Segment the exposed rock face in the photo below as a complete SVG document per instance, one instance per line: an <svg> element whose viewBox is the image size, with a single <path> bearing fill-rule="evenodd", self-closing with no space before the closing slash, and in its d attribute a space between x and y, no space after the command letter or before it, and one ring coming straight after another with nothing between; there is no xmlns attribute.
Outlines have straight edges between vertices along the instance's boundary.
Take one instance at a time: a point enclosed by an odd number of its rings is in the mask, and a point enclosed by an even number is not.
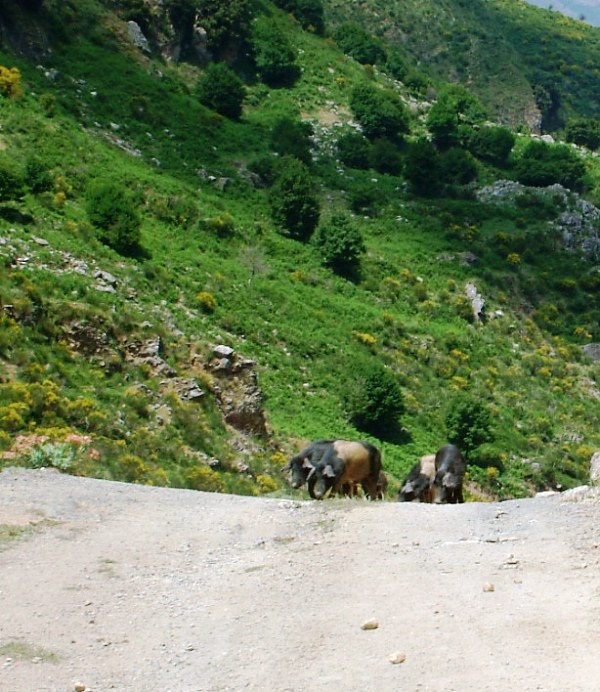
<svg viewBox="0 0 600 692"><path fill-rule="evenodd" d="M145 341L133 341L125 342L124 347L126 360L135 364L140 365L144 364L149 366L155 374L165 377L172 377L176 374L173 369L162 357L162 342L161 337L157 336Z"/></svg>
<svg viewBox="0 0 600 692"><path fill-rule="evenodd" d="M600 485L600 450L592 456L590 463L590 482L594 485Z"/></svg>
<svg viewBox="0 0 600 692"><path fill-rule="evenodd" d="M600 343L591 343L583 346L582 349L585 355L595 362L600 362Z"/></svg>
<svg viewBox="0 0 600 692"><path fill-rule="evenodd" d="M485 301L482 296L478 292L476 286L472 283L467 283L465 287L465 293L471 304L474 320L477 322L481 321L484 317L484 313Z"/></svg>
<svg viewBox="0 0 600 692"><path fill-rule="evenodd" d="M257 375L254 369L254 361L239 356L229 347L221 345L213 348L213 357L208 366L214 378L212 389L224 414L225 421L238 430L264 438L268 436L263 404L264 397L258 383Z"/></svg>
<svg viewBox="0 0 600 692"><path fill-rule="evenodd" d="M139 25L134 21L130 21L127 23L128 35L132 43L140 50L149 54L150 50L149 42L143 33Z"/></svg>

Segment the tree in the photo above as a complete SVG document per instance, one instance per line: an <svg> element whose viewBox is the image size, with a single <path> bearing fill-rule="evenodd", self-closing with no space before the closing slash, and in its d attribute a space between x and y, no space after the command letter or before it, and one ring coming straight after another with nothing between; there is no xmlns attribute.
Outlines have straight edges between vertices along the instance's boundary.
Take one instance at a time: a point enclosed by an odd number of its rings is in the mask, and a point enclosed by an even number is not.
<svg viewBox="0 0 600 692"><path fill-rule="evenodd" d="M25 181L23 172L17 165L12 157L3 152L0 152L0 203L7 201L19 200L25 192Z"/></svg>
<svg viewBox="0 0 600 692"><path fill-rule="evenodd" d="M122 254L129 254L139 251L141 236L141 220L136 207L131 197L123 186L111 180L95 180L90 185L87 191L86 208L89 220L98 230L98 237L100 241Z"/></svg>
<svg viewBox="0 0 600 692"><path fill-rule="evenodd" d="M207 107L226 117L236 120L241 116L244 97L246 92L243 82L233 70L225 63L211 63L199 79L198 86L198 96L201 103Z"/></svg>
<svg viewBox="0 0 600 692"><path fill-rule="evenodd" d="M315 33L322 34L324 30L324 9L322 0L274 0L275 4L283 10L293 15L300 23L304 29L313 30Z"/></svg>
<svg viewBox="0 0 600 692"><path fill-rule="evenodd" d="M305 241L309 239L318 223L320 212L318 199L314 190L314 185L307 167L297 159L287 155L279 163L277 176L271 188L269 196L272 218L283 234L298 240Z"/></svg>
<svg viewBox="0 0 600 692"><path fill-rule="evenodd" d="M597 150L600 146L600 124L596 119L590 118L579 118L568 122L565 132L565 137L567 142L571 142L578 145L586 147L591 150Z"/></svg>
<svg viewBox="0 0 600 692"><path fill-rule="evenodd" d="M448 183L459 185L465 185L471 182L477 178L477 165L472 155L463 149L456 147L443 152L441 156L441 174L444 181Z"/></svg>
<svg viewBox="0 0 600 692"><path fill-rule="evenodd" d="M362 134L355 132L348 132L340 137L337 144L338 155L343 164L351 168L362 169L368 169L370 164L369 159L370 145L368 141Z"/></svg>
<svg viewBox="0 0 600 692"><path fill-rule="evenodd" d="M461 449L467 459L481 444L493 442L493 438L491 430L491 414L488 406L483 402L468 395L462 395L453 400L445 418L448 440Z"/></svg>
<svg viewBox="0 0 600 692"><path fill-rule="evenodd" d="M364 134L370 139L376 139L386 137L390 139L396 139L409 130L409 119L408 112L401 98L394 92L380 88L370 84L361 84L353 89L350 98L350 107L361 126Z"/></svg>
<svg viewBox="0 0 600 692"><path fill-rule="evenodd" d="M315 244L321 252L323 263L339 275L351 278L358 276L361 256L366 250L363 238L358 228L346 214L338 213L319 226L313 238Z"/></svg>
<svg viewBox="0 0 600 692"><path fill-rule="evenodd" d="M473 131L469 139L468 146L469 150L478 158L498 166L506 166L515 142L515 136L511 131L504 127L500 126L483 126Z"/></svg>
<svg viewBox="0 0 600 692"><path fill-rule="evenodd" d="M380 42L371 35L359 24L355 22L345 22L339 27L334 36L336 41L345 54L353 58L359 63L373 65L386 60L386 53Z"/></svg>
<svg viewBox="0 0 600 692"><path fill-rule="evenodd" d="M311 163L312 159L311 150L311 142L310 138L313 133L313 129L309 122L301 122L285 117L276 122L271 133L271 146L274 151L283 156L288 155L295 157L307 165Z"/></svg>
<svg viewBox="0 0 600 692"><path fill-rule="evenodd" d="M369 160L372 168L381 173L386 173L392 175L398 175L401 173L403 164L402 157L398 148L395 143L386 138L382 138L374 141L371 148Z"/></svg>
<svg viewBox="0 0 600 692"><path fill-rule="evenodd" d="M282 86L288 86L294 83L301 73L296 63L296 53L286 37L268 17L264 16L255 21L252 36L252 44L254 59L258 73L263 81L273 87Z"/></svg>
<svg viewBox="0 0 600 692"><path fill-rule="evenodd" d="M436 103L432 106L428 114L426 123L435 144L442 149L448 148L459 145L469 138L473 125L483 122L486 114L483 106L477 98L462 86L453 84L447 86L439 92Z"/></svg>
<svg viewBox="0 0 600 692"><path fill-rule="evenodd" d="M405 157L403 174L413 189L418 194L435 194L438 190L441 173L441 161L440 154L432 143L425 139L421 139L409 145Z"/></svg>
<svg viewBox="0 0 600 692"><path fill-rule="evenodd" d="M584 186L584 180L586 171L585 164L572 149L564 145L551 145L539 140L533 140L525 148L515 166L515 174L518 181L525 185L544 187L557 183L574 190L582 190Z"/></svg>
<svg viewBox="0 0 600 692"><path fill-rule="evenodd" d="M348 387L345 396L345 403L348 409L351 422L360 430L382 437L388 437L399 429L399 419L405 409L404 398L397 376L390 370L377 362L371 362L362 366L362 370L354 371L352 384Z"/></svg>

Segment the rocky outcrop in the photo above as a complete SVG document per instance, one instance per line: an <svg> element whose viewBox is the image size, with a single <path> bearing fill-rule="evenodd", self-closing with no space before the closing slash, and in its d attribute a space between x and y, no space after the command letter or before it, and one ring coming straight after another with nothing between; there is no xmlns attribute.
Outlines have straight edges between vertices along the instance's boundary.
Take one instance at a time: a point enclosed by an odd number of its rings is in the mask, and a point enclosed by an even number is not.
<svg viewBox="0 0 600 692"><path fill-rule="evenodd" d="M268 434L264 410L264 396L258 384L257 374L254 368L254 361L241 357L232 348L222 345L214 347L208 369L213 377L212 392L216 397L224 416L225 421L234 428L243 432L267 439Z"/></svg>
<svg viewBox="0 0 600 692"><path fill-rule="evenodd" d="M591 484L596 485L600 485L600 451L595 452L590 461L590 480Z"/></svg>

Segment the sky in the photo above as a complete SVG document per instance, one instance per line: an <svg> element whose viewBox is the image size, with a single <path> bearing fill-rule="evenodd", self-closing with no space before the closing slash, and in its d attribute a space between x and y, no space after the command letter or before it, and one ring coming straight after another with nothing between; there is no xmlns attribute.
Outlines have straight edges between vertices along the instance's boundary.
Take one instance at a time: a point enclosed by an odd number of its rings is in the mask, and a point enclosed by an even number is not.
<svg viewBox="0 0 600 692"><path fill-rule="evenodd" d="M525 0L531 4L546 9L551 8L573 18L585 17L585 21L592 25L600 27L600 0Z"/></svg>

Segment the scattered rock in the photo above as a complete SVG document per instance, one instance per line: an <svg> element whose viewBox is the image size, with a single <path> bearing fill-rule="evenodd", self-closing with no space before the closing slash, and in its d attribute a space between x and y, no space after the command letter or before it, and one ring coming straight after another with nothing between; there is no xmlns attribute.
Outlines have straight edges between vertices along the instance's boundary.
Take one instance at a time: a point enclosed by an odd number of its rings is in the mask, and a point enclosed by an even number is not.
<svg viewBox="0 0 600 692"><path fill-rule="evenodd" d="M395 652L389 656L389 661L393 664L400 664L406 661L406 656L404 653L400 652Z"/></svg>
<svg viewBox="0 0 600 692"><path fill-rule="evenodd" d="M489 582L486 582L483 586L483 591L486 592L494 592L495 590L495 588L493 584Z"/></svg>
<svg viewBox="0 0 600 692"><path fill-rule="evenodd" d="M77 692L84 692L87 690L87 686L84 683L78 682L74 684L74 691Z"/></svg>
<svg viewBox="0 0 600 692"><path fill-rule="evenodd" d="M592 485L596 485L600 484L600 451L596 451L593 455L590 461L590 482Z"/></svg>
<svg viewBox="0 0 600 692"><path fill-rule="evenodd" d="M364 630L373 630L378 628L379 626L379 622L374 618L373 618L366 621L361 625L361 629Z"/></svg>

